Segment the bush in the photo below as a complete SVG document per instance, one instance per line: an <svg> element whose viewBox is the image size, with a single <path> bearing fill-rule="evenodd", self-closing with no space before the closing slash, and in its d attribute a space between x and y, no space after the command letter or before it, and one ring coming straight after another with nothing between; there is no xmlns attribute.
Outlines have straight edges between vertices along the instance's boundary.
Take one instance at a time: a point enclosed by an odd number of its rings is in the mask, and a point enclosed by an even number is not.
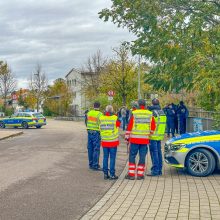
<svg viewBox="0 0 220 220"><path fill-rule="evenodd" d="M216 106L218 107L215 108L216 112L216 115L215 113L213 117L215 121L214 122L213 128L219 130L220 130L220 104Z"/></svg>
<svg viewBox="0 0 220 220"><path fill-rule="evenodd" d="M5 116L11 116L14 112L13 108L7 108L5 111Z"/></svg>

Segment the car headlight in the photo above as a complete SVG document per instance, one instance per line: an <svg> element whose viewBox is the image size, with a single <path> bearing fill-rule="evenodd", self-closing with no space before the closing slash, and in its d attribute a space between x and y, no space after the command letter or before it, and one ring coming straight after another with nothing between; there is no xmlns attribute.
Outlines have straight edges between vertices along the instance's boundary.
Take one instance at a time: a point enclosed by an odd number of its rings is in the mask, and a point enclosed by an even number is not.
<svg viewBox="0 0 220 220"><path fill-rule="evenodd" d="M187 145L185 144L171 144L170 149L172 151L177 151L185 147Z"/></svg>

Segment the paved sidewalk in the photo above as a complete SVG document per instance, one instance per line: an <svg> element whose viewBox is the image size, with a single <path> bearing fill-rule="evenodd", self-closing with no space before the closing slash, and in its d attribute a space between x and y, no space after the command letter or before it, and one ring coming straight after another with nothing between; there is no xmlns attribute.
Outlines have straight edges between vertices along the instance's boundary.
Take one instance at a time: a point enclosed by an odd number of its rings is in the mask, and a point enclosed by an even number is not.
<svg viewBox="0 0 220 220"><path fill-rule="evenodd" d="M110 220L108 219L117 220L121 219L124 220L140 220L145 219L149 220L154 219L159 220L168 219L172 220L177 219L181 220L194 219L202 219L206 220L213 219L220 220L220 175L218 173L209 177L203 178L193 177L181 170L177 170L165 164L163 176L157 177L146 177L145 180L137 180L133 181L125 180L124 177L127 172L127 166L118 180L106 194L85 216L80 219L85 220ZM148 169L151 163L148 153Z"/></svg>
<svg viewBox="0 0 220 220"><path fill-rule="evenodd" d="M1 140L13 137L23 134L23 132L21 131L6 131L0 130L0 140Z"/></svg>

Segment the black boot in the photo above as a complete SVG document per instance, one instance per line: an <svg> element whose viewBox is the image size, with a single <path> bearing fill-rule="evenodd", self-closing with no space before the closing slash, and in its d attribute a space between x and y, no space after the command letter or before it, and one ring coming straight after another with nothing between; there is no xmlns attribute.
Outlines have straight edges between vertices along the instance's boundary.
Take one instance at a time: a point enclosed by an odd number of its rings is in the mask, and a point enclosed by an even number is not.
<svg viewBox="0 0 220 220"><path fill-rule="evenodd" d="M111 174L109 178L110 180L114 180L118 179L118 176L114 175L111 176Z"/></svg>
<svg viewBox="0 0 220 220"><path fill-rule="evenodd" d="M137 180L143 180L144 179L144 175L142 176L137 176Z"/></svg>
<svg viewBox="0 0 220 220"><path fill-rule="evenodd" d="M104 179L106 180L110 178L108 174L104 174Z"/></svg>
<svg viewBox="0 0 220 220"><path fill-rule="evenodd" d="M131 176L128 174L126 174L125 179L131 180L135 180L135 176Z"/></svg>

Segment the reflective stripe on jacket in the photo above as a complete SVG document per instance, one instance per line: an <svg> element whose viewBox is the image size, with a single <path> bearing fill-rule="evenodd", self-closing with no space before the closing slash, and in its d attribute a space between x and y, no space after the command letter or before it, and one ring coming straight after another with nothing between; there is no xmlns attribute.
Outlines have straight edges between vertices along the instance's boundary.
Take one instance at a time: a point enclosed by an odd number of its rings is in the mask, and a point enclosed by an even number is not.
<svg viewBox="0 0 220 220"><path fill-rule="evenodd" d="M165 114L163 110L154 110L154 115L156 124L156 128L154 132L150 137L151 140L155 140L160 141L164 139L164 136L166 128L166 123L167 119Z"/></svg>
<svg viewBox="0 0 220 220"><path fill-rule="evenodd" d="M87 128L88 130L92 130L99 131L99 118L103 115L100 111L96 110L92 110L88 112L87 115Z"/></svg>
<svg viewBox="0 0 220 220"><path fill-rule="evenodd" d="M110 116L104 116L104 115L100 117L100 126L99 124L101 139L104 142L118 142L119 140L119 129L116 125L117 120L117 116L114 115Z"/></svg>

